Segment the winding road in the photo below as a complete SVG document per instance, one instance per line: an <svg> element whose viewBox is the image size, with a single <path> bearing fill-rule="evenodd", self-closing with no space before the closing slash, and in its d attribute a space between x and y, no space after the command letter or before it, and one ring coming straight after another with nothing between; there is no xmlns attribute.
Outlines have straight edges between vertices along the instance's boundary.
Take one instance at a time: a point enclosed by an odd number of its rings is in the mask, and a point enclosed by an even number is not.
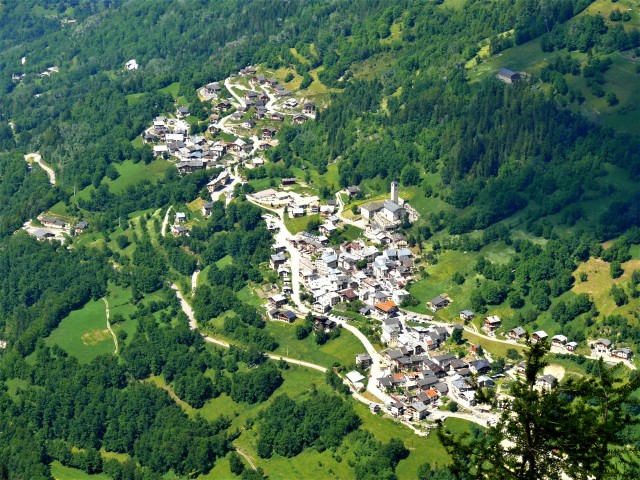
<svg viewBox="0 0 640 480"><path fill-rule="evenodd" d="M31 153L24 156L26 162L30 162L28 161L32 159L36 163L46 172L49 177L50 184L55 186L56 178L55 173L52 168L51 168L44 163L41 156L39 152L34 152L36 153Z"/></svg>

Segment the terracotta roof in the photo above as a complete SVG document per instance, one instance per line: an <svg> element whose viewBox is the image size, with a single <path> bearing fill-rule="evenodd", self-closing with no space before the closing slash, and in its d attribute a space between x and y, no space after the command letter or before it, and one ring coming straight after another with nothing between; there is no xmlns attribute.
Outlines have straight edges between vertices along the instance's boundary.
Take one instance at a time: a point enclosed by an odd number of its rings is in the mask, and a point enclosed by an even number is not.
<svg viewBox="0 0 640 480"><path fill-rule="evenodd" d="M433 398L438 397L438 393L436 391L429 389L424 391L428 397Z"/></svg>
<svg viewBox="0 0 640 480"><path fill-rule="evenodd" d="M384 301L386 302L377 303L373 306L380 310L387 313L395 309L398 306L392 301Z"/></svg>

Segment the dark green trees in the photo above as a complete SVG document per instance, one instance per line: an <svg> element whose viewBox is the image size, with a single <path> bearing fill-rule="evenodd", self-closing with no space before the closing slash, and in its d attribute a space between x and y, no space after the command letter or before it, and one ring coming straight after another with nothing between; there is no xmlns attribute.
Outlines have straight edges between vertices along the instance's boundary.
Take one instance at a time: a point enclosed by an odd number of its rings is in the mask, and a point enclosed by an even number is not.
<svg viewBox="0 0 640 480"><path fill-rule="evenodd" d="M450 435L440 428L439 437L454 459L451 469L457 479L526 480L572 478L579 479L636 478L639 472L637 451L629 445L628 440L621 437L621 432L638 421L629 415L629 405L637 403L630 395L640 384L640 377L634 376L631 382L622 384L605 365L602 361L598 364L597 373L587 378L570 379L550 389L535 385L546 364L545 356L549 348L545 341L530 345L526 353L526 377L513 383L505 408L497 425L489 428L483 437L472 439Z"/></svg>

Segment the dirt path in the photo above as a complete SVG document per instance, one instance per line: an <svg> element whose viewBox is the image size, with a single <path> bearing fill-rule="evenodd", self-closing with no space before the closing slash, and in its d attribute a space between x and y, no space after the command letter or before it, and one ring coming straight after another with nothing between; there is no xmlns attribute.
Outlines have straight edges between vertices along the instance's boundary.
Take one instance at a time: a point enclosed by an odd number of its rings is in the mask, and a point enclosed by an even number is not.
<svg viewBox="0 0 640 480"><path fill-rule="evenodd" d="M36 163L48 174L51 185L55 185L56 178L55 173L52 169L43 162L40 154L37 152L35 153L31 153L24 156L24 157L27 162L31 159Z"/></svg>
<svg viewBox="0 0 640 480"><path fill-rule="evenodd" d="M256 466L255 465L249 456L244 453L241 449L237 448L236 447L236 452L244 458L248 463L253 470L256 470Z"/></svg>
<svg viewBox="0 0 640 480"><path fill-rule="evenodd" d="M162 225L161 232L161 236L164 237L166 236L166 229L168 224L170 211L173 207L173 205L171 205L167 210Z"/></svg>
<svg viewBox="0 0 640 480"><path fill-rule="evenodd" d="M103 300L105 304L106 318L106 322L107 328L110 333L112 336L114 341L115 349L114 354L117 354L119 349L117 337L116 335L112 329L110 322L110 313L108 301L104 296L102 299Z"/></svg>
<svg viewBox="0 0 640 480"><path fill-rule="evenodd" d="M197 287L197 282L198 276L200 273L200 271L199 270L195 270L192 275L191 281L192 293L192 295L195 291Z"/></svg>

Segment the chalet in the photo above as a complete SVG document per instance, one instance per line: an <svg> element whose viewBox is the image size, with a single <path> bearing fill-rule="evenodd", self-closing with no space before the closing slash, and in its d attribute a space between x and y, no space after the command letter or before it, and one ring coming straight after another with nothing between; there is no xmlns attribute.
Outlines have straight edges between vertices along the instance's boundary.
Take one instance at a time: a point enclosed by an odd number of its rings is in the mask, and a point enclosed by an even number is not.
<svg viewBox="0 0 640 480"><path fill-rule="evenodd" d="M404 404L398 401L393 401L386 405L386 407L390 414L394 416L395 417L397 417L403 414L404 410Z"/></svg>
<svg viewBox="0 0 640 480"><path fill-rule="evenodd" d="M280 252L270 256L270 265L272 269L276 269L282 265L286 262L286 258L283 254L283 253Z"/></svg>
<svg viewBox="0 0 640 480"><path fill-rule="evenodd" d="M265 77L263 74L259 74L251 78L251 81L252 83L261 84L265 83Z"/></svg>
<svg viewBox="0 0 640 480"><path fill-rule="evenodd" d="M182 174L185 173L189 173L200 170L205 169L208 162L206 160L198 159L191 159L189 160L185 160L180 162L177 167L178 171Z"/></svg>
<svg viewBox="0 0 640 480"><path fill-rule="evenodd" d="M501 326L501 321L499 317L494 315L493 316L489 316L484 318L483 327L482 327L485 332L490 333L494 332L495 330Z"/></svg>
<svg viewBox="0 0 640 480"><path fill-rule="evenodd" d="M153 147L153 152L154 156L159 157L163 156L166 152L167 155L169 152L169 147L166 145L156 145L154 146Z"/></svg>
<svg viewBox="0 0 640 480"><path fill-rule="evenodd" d="M432 361L437 365L445 370L445 371L448 370L452 361L457 359L456 355L452 354L443 354L441 355L433 356Z"/></svg>
<svg viewBox="0 0 640 480"><path fill-rule="evenodd" d="M314 104L310 102L306 102L303 107L303 112L306 114L312 114L315 112L316 108L315 104Z"/></svg>
<svg viewBox="0 0 640 480"><path fill-rule="evenodd" d="M314 315L314 325L313 327L315 332L322 331L329 332L336 328L337 324L336 322L332 320L325 316L320 316Z"/></svg>
<svg viewBox="0 0 640 480"><path fill-rule="evenodd" d="M143 142L148 144L153 143L154 143L155 139L155 138L152 134L148 133L143 135Z"/></svg>
<svg viewBox="0 0 640 480"><path fill-rule="evenodd" d="M284 102L285 106L290 108L294 108L298 106L298 101L294 98L290 98Z"/></svg>
<svg viewBox="0 0 640 480"><path fill-rule="evenodd" d="M578 346L577 342L568 342L565 347L567 351L571 352L575 351Z"/></svg>
<svg viewBox="0 0 640 480"><path fill-rule="evenodd" d="M55 238L55 234L49 231L43 229L39 229L34 232L34 235L38 241L50 240L51 239Z"/></svg>
<svg viewBox="0 0 640 480"><path fill-rule="evenodd" d="M74 228L76 234L80 234L89 227L89 223L85 221L80 221L80 222L76 224Z"/></svg>
<svg viewBox="0 0 640 480"><path fill-rule="evenodd" d="M554 346L561 347L566 345L568 340L566 336L562 335L556 335L552 337L551 344Z"/></svg>
<svg viewBox="0 0 640 480"><path fill-rule="evenodd" d="M334 225L330 223L325 223L319 227L319 231L328 236L330 236L337 231L337 227Z"/></svg>
<svg viewBox="0 0 640 480"><path fill-rule="evenodd" d="M337 292L346 302L350 302L358 299L358 296L356 292L351 288L346 288L348 289L344 289Z"/></svg>
<svg viewBox="0 0 640 480"><path fill-rule="evenodd" d="M289 96L291 93L290 91L286 89L279 85L278 85L275 92L276 96L281 97Z"/></svg>
<svg viewBox="0 0 640 480"><path fill-rule="evenodd" d="M477 383L480 388L491 388L495 387L495 383L494 380L487 376L482 375L477 378Z"/></svg>
<svg viewBox="0 0 640 480"><path fill-rule="evenodd" d="M178 223L184 223L186 220L186 214L183 212L177 212L175 216L175 222Z"/></svg>
<svg viewBox="0 0 640 480"><path fill-rule="evenodd" d="M468 322L472 320L475 316L475 315L472 311L468 310L464 310L460 312L460 319L464 321L464 322Z"/></svg>
<svg viewBox="0 0 640 480"><path fill-rule="evenodd" d="M67 224L65 221L52 218L48 217L42 217L40 221L45 226L53 227L58 228L66 228Z"/></svg>
<svg viewBox="0 0 640 480"><path fill-rule="evenodd" d="M519 340L524 338L527 334L526 330L523 327L519 326L509 331L507 335L509 339L514 340Z"/></svg>
<svg viewBox="0 0 640 480"><path fill-rule="evenodd" d="M531 337L531 341L534 343L545 340L548 338L548 334L545 332L541 330L542 331L537 331L532 334Z"/></svg>
<svg viewBox="0 0 640 480"><path fill-rule="evenodd" d="M624 348L617 349L612 351L611 356L614 357L626 360L630 360L633 354L630 348L626 347L622 347Z"/></svg>
<svg viewBox="0 0 640 480"><path fill-rule="evenodd" d="M205 92L210 95L216 95L220 93L221 89L220 84L217 82L213 82L208 84L205 86Z"/></svg>
<svg viewBox="0 0 640 480"><path fill-rule="evenodd" d="M298 218L304 216L305 212L303 208L299 207L295 207L291 209L291 217L294 218Z"/></svg>
<svg viewBox="0 0 640 480"><path fill-rule="evenodd" d="M178 107L176 110L176 114L177 118L185 118L189 116L190 115L189 108L187 107L181 106L183 107Z"/></svg>
<svg viewBox="0 0 640 480"><path fill-rule="evenodd" d="M209 216L211 215L211 211L213 206L213 202L211 201L205 201L202 206L201 210L203 215L205 216Z"/></svg>
<svg viewBox="0 0 640 480"><path fill-rule="evenodd" d="M480 359L480 360L475 361L470 364L469 367L471 371L472 372L476 374L484 374L488 373L491 369L491 367L488 361L484 359Z"/></svg>
<svg viewBox="0 0 640 480"><path fill-rule="evenodd" d="M264 119L267 112L266 108L259 106L257 106L254 112L254 118L259 119Z"/></svg>
<svg viewBox="0 0 640 480"><path fill-rule="evenodd" d="M428 413L428 408L424 403L414 402L408 406L407 410L411 415L412 421L418 421L422 420L427 417Z"/></svg>
<svg viewBox="0 0 640 480"><path fill-rule="evenodd" d="M520 74L509 69L502 67L498 72L495 77L505 83L512 84L519 80L521 78Z"/></svg>
<svg viewBox="0 0 640 480"><path fill-rule="evenodd" d="M247 66L239 71L239 74L242 76L247 76L251 75L252 76L256 74L256 69L250 66Z"/></svg>
<svg viewBox="0 0 640 480"><path fill-rule="evenodd" d="M373 361L371 356L370 355L366 353L361 353L363 354L357 354L355 358L356 364L356 366L361 367L359 368L365 369L372 365Z"/></svg>
<svg viewBox="0 0 640 480"><path fill-rule="evenodd" d="M280 294L276 294L276 295L271 296L268 298L269 304L275 308L279 308L286 304L287 300L284 296Z"/></svg>
<svg viewBox="0 0 640 480"><path fill-rule="evenodd" d="M256 123L253 119L246 119L241 125L243 128L248 129L255 127Z"/></svg>
<svg viewBox="0 0 640 480"><path fill-rule="evenodd" d="M557 382L557 378L549 374L539 376L536 382L536 386L543 390L550 390L556 386Z"/></svg>
<svg viewBox="0 0 640 480"><path fill-rule="evenodd" d="M281 181L281 185L283 186L292 185L296 183L296 178L292 177L288 178L283 178Z"/></svg>
<svg viewBox="0 0 640 480"><path fill-rule="evenodd" d="M450 299L447 298L443 296L438 296L426 303L427 309L428 307L431 311L435 312L446 307L450 304Z"/></svg>
<svg viewBox="0 0 640 480"><path fill-rule="evenodd" d="M347 192L350 198L351 197L355 197L359 192L360 194L360 188L357 186L351 186L347 187Z"/></svg>
<svg viewBox="0 0 640 480"><path fill-rule="evenodd" d="M296 314L288 310L273 309L269 311L270 318L277 320L284 321L290 323L294 323L297 318Z"/></svg>
<svg viewBox="0 0 640 480"><path fill-rule="evenodd" d="M273 138L276 134L276 130L273 126L269 126L262 129L262 140L269 140Z"/></svg>
<svg viewBox="0 0 640 480"><path fill-rule="evenodd" d="M244 98L248 100L252 100L257 98L258 96L259 95L255 92L250 90L246 90L243 95Z"/></svg>
<svg viewBox="0 0 640 480"><path fill-rule="evenodd" d="M188 228L181 225L172 225L171 228L171 233L176 237L186 236L189 231Z"/></svg>
<svg viewBox="0 0 640 480"><path fill-rule="evenodd" d="M298 115L294 115L292 121L296 124L304 124L308 119L309 118L305 115L301 114L296 114Z"/></svg>
<svg viewBox="0 0 640 480"><path fill-rule="evenodd" d="M392 301L389 300L384 302L379 303L375 303L373 306L377 315L381 318L387 319L392 317L396 315L398 311L397 305Z"/></svg>
<svg viewBox="0 0 640 480"><path fill-rule="evenodd" d="M225 185L229 179L229 172L225 169L220 172L217 177L209 181L206 186L209 193L213 193L219 188Z"/></svg>
<svg viewBox="0 0 640 480"><path fill-rule="evenodd" d="M270 119L273 121L277 121L281 122L284 121L284 115L278 112L272 112L270 116Z"/></svg>
<svg viewBox="0 0 640 480"><path fill-rule="evenodd" d="M228 110L232 108L232 103L228 100L223 100L216 104L215 109L218 111L223 112Z"/></svg>
<svg viewBox="0 0 640 480"><path fill-rule="evenodd" d="M609 354L613 346L613 344L610 340L606 339L597 339L592 346L593 353L598 354Z"/></svg>

